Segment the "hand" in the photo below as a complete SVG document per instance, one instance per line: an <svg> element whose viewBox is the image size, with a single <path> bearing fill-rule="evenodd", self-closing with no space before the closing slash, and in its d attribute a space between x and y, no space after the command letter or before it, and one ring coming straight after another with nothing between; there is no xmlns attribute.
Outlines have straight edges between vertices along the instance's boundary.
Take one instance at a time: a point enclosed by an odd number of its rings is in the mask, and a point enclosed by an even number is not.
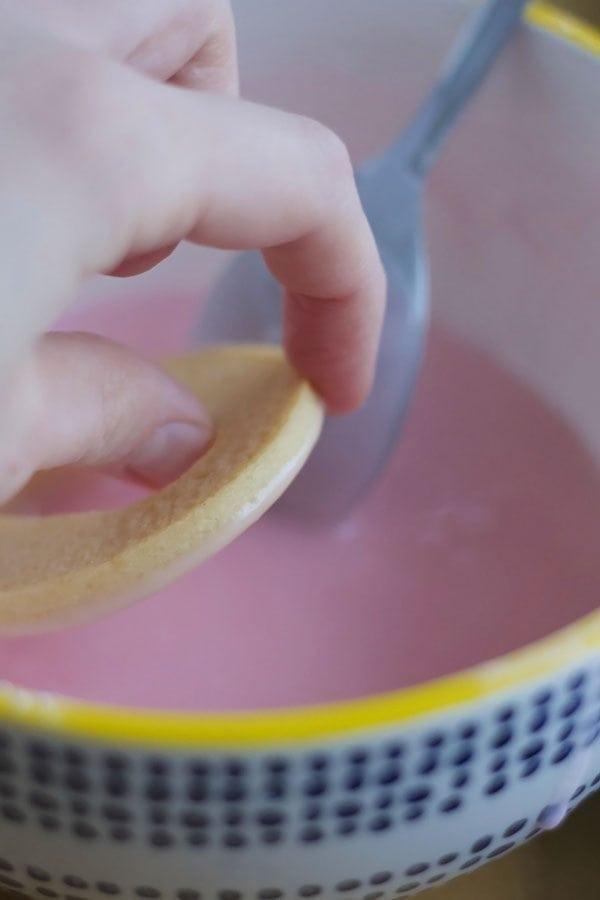
<svg viewBox="0 0 600 900"><path fill-rule="evenodd" d="M347 411L362 403L370 387L384 306L385 280L375 243L359 202L346 148L332 132L314 121L238 99L234 24L225 0L0 0L0 495L0 503L14 495L36 471L71 464L117 468L160 486L180 474L210 442L211 424L198 402L157 368L119 346L90 335L47 333L87 276L97 273L132 274L155 265L183 239L221 248L259 248L285 292L286 348L292 363L314 384L332 411Z"/></svg>

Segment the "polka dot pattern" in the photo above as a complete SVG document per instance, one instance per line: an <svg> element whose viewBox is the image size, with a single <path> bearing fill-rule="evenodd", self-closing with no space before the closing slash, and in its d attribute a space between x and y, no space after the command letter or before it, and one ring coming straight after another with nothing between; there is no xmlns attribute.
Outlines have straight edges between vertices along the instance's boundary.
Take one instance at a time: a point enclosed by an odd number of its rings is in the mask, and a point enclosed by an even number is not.
<svg viewBox="0 0 600 900"><path fill-rule="evenodd" d="M149 884L120 884L111 880L88 881L75 871L57 876L36 864L28 864L20 868L0 857L0 886L63 900L82 900L93 892L108 897L136 900L275 900L324 897L350 897L354 900L383 900L400 896L408 896L421 889L441 882L456 872L464 872L505 854L515 846L517 834L523 840L529 840L539 833L539 827L531 828L527 819L522 818L509 824L496 835L487 834L476 838L465 852L449 852L435 859L418 861L399 871L381 870L364 877L352 875L330 884L306 883L297 886L293 889L269 885L250 892L231 889L208 891L180 885L166 891ZM535 818L538 822L551 815L552 809L548 806ZM582 786L581 795L594 789L591 784ZM600 783L600 774L596 783Z"/></svg>
<svg viewBox="0 0 600 900"><path fill-rule="evenodd" d="M258 848L269 854L297 846L308 854L332 841L353 849L364 838L384 841L407 829L426 829L431 819L442 820L448 835L463 832L473 803L499 809L513 791L533 787L545 773L568 773L570 761L600 742L600 670L577 673L486 710L480 719L450 715L442 728L416 727L348 746L340 742L327 749L290 754L204 755L180 752L169 755L115 752L96 746L44 740L16 730L0 730L0 826L18 834L26 828L69 837L84 848L110 844L144 846L159 859L181 849L199 855L222 850L241 859ZM359 871L328 885L307 881L290 893L289 886L265 885L251 900L337 895L374 900L407 895L500 856L557 821L600 785L600 774L591 774L585 782L570 784L564 808L548 805L531 816L531 809L498 829L494 816L492 829L429 859L416 857L397 871L383 869L366 877ZM84 900L92 894L134 897L144 900L210 900L192 885L182 885L167 896L150 883L126 885L86 878L83 872L53 874L31 860L23 870L15 870L13 860L0 858L0 886L65 900ZM217 900L246 900L250 897L224 885Z"/></svg>

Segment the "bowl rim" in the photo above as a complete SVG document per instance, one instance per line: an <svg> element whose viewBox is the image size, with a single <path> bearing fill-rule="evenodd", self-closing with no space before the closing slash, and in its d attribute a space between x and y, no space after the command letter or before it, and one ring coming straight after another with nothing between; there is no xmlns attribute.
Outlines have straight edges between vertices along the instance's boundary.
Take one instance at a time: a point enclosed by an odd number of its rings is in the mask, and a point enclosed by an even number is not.
<svg viewBox="0 0 600 900"><path fill-rule="evenodd" d="M148 746L233 748L249 750L339 738L359 732L393 727L418 717L451 710L455 707L482 701L579 664L600 650L600 609L545 637L520 649L452 674L404 688L346 701L278 709L205 713L152 710L83 702L65 696L22 688L9 682L0 681L0 724L12 724L34 730L57 733L65 737ZM600 58L600 30L545 2L533 2L527 10L527 21L580 49Z"/></svg>

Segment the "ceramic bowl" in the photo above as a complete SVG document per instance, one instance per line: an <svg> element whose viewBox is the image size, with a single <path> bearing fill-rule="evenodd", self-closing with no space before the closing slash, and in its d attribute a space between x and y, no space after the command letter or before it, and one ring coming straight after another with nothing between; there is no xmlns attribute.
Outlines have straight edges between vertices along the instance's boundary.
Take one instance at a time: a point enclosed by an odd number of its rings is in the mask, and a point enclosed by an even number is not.
<svg viewBox="0 0 600 900"><path fill-rule="evenodd" d="M561 819L600 784L600 615L596 613L516 653L436 681L351 702L272 712L203 715L153 712L88 705L4 685L0 690L0 886L47 898L101 900L107 896L153 900L268 900L317 897L381 898L407 896L497 858ZM597 114L599 37L544 5L530 12L534 24L511 46L456 132L434 176L428 202L436 313L453 329L488 350L559 409L600 459L598 249L600 245L600 118ZM238 0L242 78L248 95L323 118L345 136L358 160L382 146L414 108L466 11L465 5L442 0L326 0ZM183 248L166 264L143 278L145 284L199 291L223 263L220 256ZM136 287L121 282L110 289L125 296Z"/></svg>

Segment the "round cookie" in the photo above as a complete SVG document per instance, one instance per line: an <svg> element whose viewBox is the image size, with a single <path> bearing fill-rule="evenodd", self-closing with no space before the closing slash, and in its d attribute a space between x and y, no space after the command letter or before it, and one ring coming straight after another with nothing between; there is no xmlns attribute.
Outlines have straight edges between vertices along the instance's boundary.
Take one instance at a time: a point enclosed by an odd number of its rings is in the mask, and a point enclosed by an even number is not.
<svg viewBox="0 0 600 900"><path fill-rule="evenodd" d="M258 519L279 497L303 465L319 435L323 414L321 404L311 389L288 364L280 348L242 345L207 349L169 361L164 368L198 394L216 424L215 442L204 456L173 484L129 506L110 510L43 517L0 516L0 632L16 634L53 629L103 615L151 593L218 551Z"/></svg>

